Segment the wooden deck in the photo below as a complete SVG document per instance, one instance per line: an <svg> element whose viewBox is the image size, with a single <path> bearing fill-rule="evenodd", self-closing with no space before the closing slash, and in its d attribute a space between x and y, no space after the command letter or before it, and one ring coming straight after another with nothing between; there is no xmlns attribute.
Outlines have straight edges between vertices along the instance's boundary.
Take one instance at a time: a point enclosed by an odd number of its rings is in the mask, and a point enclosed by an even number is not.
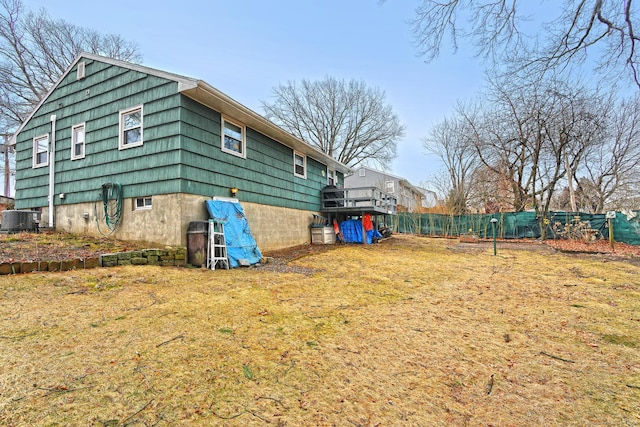
<svg viewBox="0 0 640 427"><path fill-rule="evenodd" d="M322 207L321 212L326 213L339 213L349 215L359 215L368 214L377 215L381 214L386 215L396 215L397 199L393 196L375 187L360 187L358 188L326 188L322 190Z"/></svg>

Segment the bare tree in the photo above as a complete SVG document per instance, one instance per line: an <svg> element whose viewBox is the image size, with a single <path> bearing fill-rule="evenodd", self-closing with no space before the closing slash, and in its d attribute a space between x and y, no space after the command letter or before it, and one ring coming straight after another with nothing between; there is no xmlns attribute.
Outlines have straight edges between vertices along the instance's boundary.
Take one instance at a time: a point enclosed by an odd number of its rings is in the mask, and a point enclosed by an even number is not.
<svg viewBox="0 0 640 427"><path fill-rule="evenodd" d="M592 146L586 154L577 172L578 177L577 186L581 207L592 213L599 213L607 209L621 209L628 208L626 201L638 194L640 177L640 95L616 103L610 102L607 109L601 109L601 116L606 117L606 127L598 144Z"/></svg>
<svg viewBox="0 0 640 427"><path fill-rule="evenodd" d="M355 166L363 164L380 166L386 168L395 157L397 140L404 135L404 128L390 106L385 101L385 93L377 89L368 88L362 81L352 80L348 82L327 77L320 81L301 80L301 83L289 82L273 89L274 99L272 103L262 102L266 117L302 140L315 146L323 152L350 166Z"/></svg>
<svg viewBox="0 0 640 427"><path fill-rule="evenodd" d="M447 1L423 0L412 22L414 41L421 54L431 61L438 56L442 44L448 39L456 50L459 39L464 38L473 42L479 54L495 59L506 53L522 51L526 45L535 51L527 50L525 64L539 66L544 70L559 67L563 68L586 60L588 54L596 53L600 55L600 66L606 69L615 69L626 68L636 84L640 87L639 68L639 58L640 37L636 32L638 11L631 0L619 1L587 0L567 0L556 6L557 13L552 16L546 16L541 26L543 34L541 39L530 42L533 38L523 32L523 23L530 20L531 9L527 10L525 4L516 0L453 0ZM544 9L554 11L553 6Z"/></svg>
<svg viewBox="0 0 640 427"><path fill-rule="evenodd" d="M445 170L438 170L426 179L420 182L419 186L432 192L434 205L433 207L437 207L438 213L450 213L449 209L446 204L448 195L451 190L451 183L448 174Z"/></svg>
<svg viewBox="0 0 640 427"><path fill-rule="evenodd" d="M526 90L511 83L510 85L503 81L492 81L483 99L482 108L476 111L458 108L457 113L466 121L470 139L484 170L486 175L500 178L495 180L496 186L494 192L516 212L522 211L532 206L534 190L541 153L542 137L536 122L539 105L543 100L535 95L535 91Z"/></svg>
<svg viewBox="0 0 640 427"><path fill-rule="evenodd" d="M607 108L601 101L602 97L577 84L553 78L527 80L519 76L490 80L487 88L481 99L475 103L459 104L453 121L459 125L434 128L434 134L445 133L437 139L439 149L445 153L443 141L463 141L463 148L471 147L480 165L472 169L472 177L468 179L474 189L468 200L475 200L486 209L499 210L506 208L517 211L534 208L542 220L546 217L561 188L573 189L577 181L575 177L584 163L586 154L602 141Z"/></svg>
<svg viewBox="0 0 640 427"><path fill-rule="evenodd" d="M468 212L470 197L473 190L472 175L479 164L474 146L468 139L468 132L463 128L467 123L457 117L443 119L432 128L429 136L423 139L423 144L427 152L438 156L442 162L446 170L448 178L448 184L445 195L445 202L449 212L453 214L462 214Z"/></svg>
<svg viewBox="0 0 640 427"><path fill-rule="evenodd" d="M506 174L499 174L488 168L483 165L479 165L475 170L471 177L472 181L472 192L470 198L470 202L471 206L475 206L479 212L490 213L508 211L512 211L512 200L509 182L506 178Z"/></svg>
<svg viewBox="0 0 640 427"><path fill-rule="evenodd" d="M601 133L605 127L605 122L600 103L600 96L590 93L582 88L555 81L550 86L546 86L542 93L549 101L540 124L544 138L543 147L539 170L537 174L539 183L535 193L537 199L538 211L543 218L550 210L554 195L556 195L562 182L567 180L572 212L577 210L574 192L574 177L587 152L601 142Z"/></svg>
<svg viewBox="0 0 640 427"><path fill-rule="evenodd" d="M141 57L135 44L124 40L118 35L103 35L93 30L76 26L62 20L53 20L44 9L36 13L26 10L21 0L0 0L0 132L5 133L12 131L22 122L59 78L80 52L87 52L139 63Z"/></svg>

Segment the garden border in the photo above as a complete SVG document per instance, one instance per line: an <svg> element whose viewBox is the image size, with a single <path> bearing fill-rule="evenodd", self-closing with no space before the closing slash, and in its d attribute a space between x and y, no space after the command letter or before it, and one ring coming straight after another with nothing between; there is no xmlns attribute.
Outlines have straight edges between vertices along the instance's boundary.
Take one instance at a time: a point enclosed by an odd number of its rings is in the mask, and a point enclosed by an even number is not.
<svg viewBox="0 0 640 427"><path fill-rule="evenodd" d="M188 264L186 258L187 250L184 246L175 248L160 249L154 248L122 252L102 254L98 256L83 258L75 258L58 261L41 261L0 263L0 275L18 274L36 272L47 272L64 271L102 267L109 267L129 265L144 265L167 266L184 267Z"/></svg>

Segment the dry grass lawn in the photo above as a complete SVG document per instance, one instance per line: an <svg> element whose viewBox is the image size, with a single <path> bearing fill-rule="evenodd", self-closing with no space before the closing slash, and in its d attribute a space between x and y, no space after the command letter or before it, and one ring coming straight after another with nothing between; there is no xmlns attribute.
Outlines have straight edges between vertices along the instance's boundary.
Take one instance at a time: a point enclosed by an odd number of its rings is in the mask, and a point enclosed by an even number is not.
<svg viewBox="0 0 640 427"><path fill-rule="evenodd" d="M591 425L640 426L640 268L631 264L520 250L480 251L454 250L455 241L399 236L374 246L348 245L292 262L304 274L269 271L254 268L215 272L197 269L130 267L0 277L0 424L7 426L204 426L208 425L359 426L511 425L516 426Z"/></svg>

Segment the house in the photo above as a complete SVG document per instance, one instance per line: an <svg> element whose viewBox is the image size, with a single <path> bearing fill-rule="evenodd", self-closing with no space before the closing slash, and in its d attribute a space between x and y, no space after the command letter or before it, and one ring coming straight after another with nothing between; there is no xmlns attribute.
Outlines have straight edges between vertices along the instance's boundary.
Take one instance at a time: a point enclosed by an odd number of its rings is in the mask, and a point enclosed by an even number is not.
<svg viewBox="0 0 640 427"><path fill-rule="evenodd" d="M0 211L9 210L9 209L13 209L14 203L14 199L10 197L4 196L0 196Z"/></svg>
<svg viewBox="0 0 640 427"><path fill-rule="evenodd" d="M349 175L344 178L344 188L372 187L376 187L393 196L397 199L398 211L418 212L422 206L422 202L424 195L420 190L411 184L406 179L384 172L363 166L356 169L352 175Z"/></svg>
<svg viewBox="0 0 640 427"><path fill-rule="evenodd" d="M436 207L439 203L438 197L436 192L423 187L416 187L424 196L422 200L421 207L425 210L431 209Z"/></svg>
<svg viewBox="0 0 640 427"><path fill-rule="evenodd" d="M147 241L167 245L186 245L189 222L208 219L204 201L213 198L232 198L240 201L256 241L263 251L305 243L310 240L309 226L321 207L321 189L330 183L341 186L348 167L288 133L204 81L92 54L80 54L11 139L16 151L16 209L38 210L42 212L41 225L70 232L96 235L107 234L119 239Z"/></svg>

